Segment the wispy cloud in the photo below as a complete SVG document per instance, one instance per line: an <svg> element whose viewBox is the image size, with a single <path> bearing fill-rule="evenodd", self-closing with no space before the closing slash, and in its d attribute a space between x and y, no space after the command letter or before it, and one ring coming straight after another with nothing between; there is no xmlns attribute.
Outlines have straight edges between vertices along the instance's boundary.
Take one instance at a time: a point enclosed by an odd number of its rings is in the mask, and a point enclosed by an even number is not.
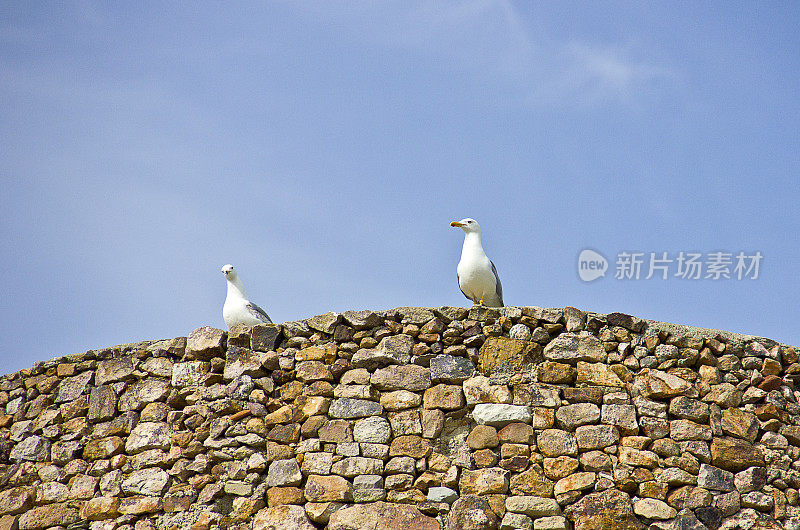
<svg viewBox="0 0 800 530"><path fill-rule="evenodd" d="M360 4L350 9L338 9L328 3L310 10L315 17L335 18L338 27L351 32L351 38L367 40L369 44L404 50L440 62L444 67L457 69L473 77L476 82L493 89L492 100L504 96L511 104L532 107L567 105L591 106L612 103L626 103L653 90L654 85L667 82L673 77L668 68L647 57L646 50L639 50L629 44L615 43L609 44L578 40L559 40L557 29L532 27L545 21L523 18L510 0L469 0L443 3L424 0L389 4Z"/></svg>

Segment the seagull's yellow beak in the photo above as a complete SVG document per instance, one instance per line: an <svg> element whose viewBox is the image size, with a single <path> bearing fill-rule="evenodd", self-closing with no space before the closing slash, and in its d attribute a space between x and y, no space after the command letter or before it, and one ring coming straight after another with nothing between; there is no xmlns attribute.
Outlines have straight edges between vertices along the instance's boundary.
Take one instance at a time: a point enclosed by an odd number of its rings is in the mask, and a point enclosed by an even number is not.
<svg viewBox="0 0 800 530"><path fill-rule="evenodd" d="M457 221L454 221L450 223L451 228L452 227L462 227L463 225L463 224Z"/></svg>

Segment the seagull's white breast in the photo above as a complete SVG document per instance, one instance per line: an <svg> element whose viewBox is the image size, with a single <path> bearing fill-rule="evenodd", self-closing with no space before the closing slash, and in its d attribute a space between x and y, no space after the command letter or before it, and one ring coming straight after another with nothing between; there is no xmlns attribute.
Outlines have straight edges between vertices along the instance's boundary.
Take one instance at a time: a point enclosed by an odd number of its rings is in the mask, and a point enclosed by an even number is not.
<svg viewBox="0 0 800 530"><path fill-rule="evenodd" d="M477 237L472 238L466 237L462 251L462 255L457 267L460 288L475 302L482 300L487 303L493 303L497 297L496 292L496 279L489 259L484 252Z"/></svg>
<svg viewBox="0 0 800 530"><path fill-rule="evenodd" d="M236 325L255 326L263 323L263 321L253 316L247 307L249 301L241 297L227 296L223 308L223 318L227 326L231 328Z"/></svg>

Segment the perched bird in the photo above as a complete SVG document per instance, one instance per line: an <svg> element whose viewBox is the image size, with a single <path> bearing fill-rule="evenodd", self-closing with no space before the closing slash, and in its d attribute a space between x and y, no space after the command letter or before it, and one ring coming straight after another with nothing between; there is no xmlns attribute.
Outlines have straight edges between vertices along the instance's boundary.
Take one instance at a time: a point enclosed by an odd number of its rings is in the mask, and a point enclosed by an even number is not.
<svg viewBox="0 0 800 530"><path fill-rule="evenodd" d="M220 271L225 275L227 282L227 295L223 307L223 317L226 324L230 329L237 325L244 325L250 327L263 323L272 324L271 320L264 310L249 300L242 283L236 271L232 265L227 264Z"/></svg>
<svg viewBox="0 0 800 530"><path fill-rule="evenodd" d="M476 304L492 307L503 307L503 301L502 286L495 266L485 253L481 243L481 228L476 220L469 218L451 222L451 226L461 228L465 233L461 257L457 267L457 276L460 289L465 296Z"/></svg>

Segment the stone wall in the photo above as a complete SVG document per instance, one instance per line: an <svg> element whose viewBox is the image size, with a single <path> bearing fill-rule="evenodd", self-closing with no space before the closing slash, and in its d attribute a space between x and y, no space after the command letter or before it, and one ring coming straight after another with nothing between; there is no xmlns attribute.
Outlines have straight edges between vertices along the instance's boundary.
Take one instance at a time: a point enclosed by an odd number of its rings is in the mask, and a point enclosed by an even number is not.
<svg viewBox="0 0 800 530"><path fill-rule="evenodd" d="M125 345L55 359L0 378L0 529L77 528L108 529L383 529L635 529L800 528L800 425L800 410L794 385L800 366L796 349L765 339L641 320L624 314L598 315L573 309L447 307L329 313L306 320L225 332L205 326L182 338Z"/></svg>

